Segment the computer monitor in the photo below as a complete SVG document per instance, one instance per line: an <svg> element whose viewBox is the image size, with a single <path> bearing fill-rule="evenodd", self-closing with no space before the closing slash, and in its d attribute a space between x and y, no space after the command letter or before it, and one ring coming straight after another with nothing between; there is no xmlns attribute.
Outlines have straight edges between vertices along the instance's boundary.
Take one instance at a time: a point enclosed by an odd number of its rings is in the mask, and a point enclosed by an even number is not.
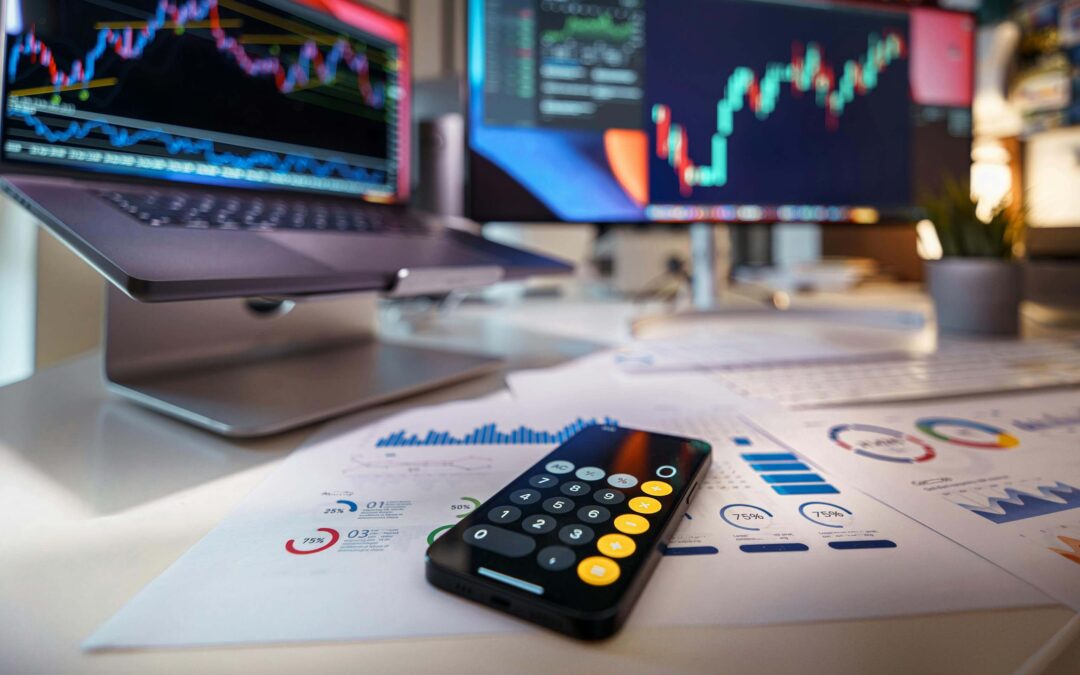
<svg viewBox="0 0 1080 675"><path fill-rule="evenodd" d="M969 168L974 24L970 15L929 8L813 1L734 0L470 0L468 24L469 210L476 220L599 222L877 222L913 220L919 198L947 173L961 177Z"/></svg>

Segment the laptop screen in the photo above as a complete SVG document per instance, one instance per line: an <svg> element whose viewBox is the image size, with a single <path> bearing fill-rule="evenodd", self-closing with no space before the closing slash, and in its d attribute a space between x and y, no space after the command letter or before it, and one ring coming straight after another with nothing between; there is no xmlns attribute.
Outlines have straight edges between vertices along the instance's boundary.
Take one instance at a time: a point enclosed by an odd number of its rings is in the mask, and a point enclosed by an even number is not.
<svg viewBox="0 0 1080 675"><path fill-rule="evenodd" d="M7 3L2 156L5 161L208 184L312 191L361 196L372 201L395 202L406 199L409 183L409 68L406 24L346 0L303 0L300 4L273 0L11 0Z"/></svg>

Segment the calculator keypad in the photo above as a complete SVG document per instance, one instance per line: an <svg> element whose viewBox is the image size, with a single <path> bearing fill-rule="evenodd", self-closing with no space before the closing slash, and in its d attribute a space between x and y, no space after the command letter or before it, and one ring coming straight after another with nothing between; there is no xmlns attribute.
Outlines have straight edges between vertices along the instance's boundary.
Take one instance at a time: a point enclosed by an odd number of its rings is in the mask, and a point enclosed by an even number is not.
<svg viewBox="0 0 1080 675"><path fill-rule="evenodd" d="M546 463L543 472L530 475L526 481L531 488L512 491L507 499L513 503L490 509L487 517L490 522L501 525L513 525L518 531L488 526L474 526L465 532L465 543L513 558L526 557L538 548L537 537L556 531L559 544L544 546L535 556L536 563L544 572L555 573L566 571L575 566L578 578L590 586L608 586L619 579L621 570L618 560L630 558L639 551L635 537L649 532L650 522L645 516L661 513L663 505L659 499L673 494L673 487L664 481L650 480L641 483L637 477L626 473L607 474L602 468L589 466L577 468L570 461L559 460ZM612 509L631 512L618 514L612 523ZM604 480L608 486L599 486L593 493L593 484ZM608 531L597 534L597 526Z"/></svg>
<svg viewBox="0 0 1080 675"><path fill-rule="evenodd" d="M623 619L653 568L710 462L709 445L701 441L606 425L583 428L504 487L432 542L428 549L426 565L429 580L438 587L574 635L600 637Z"/></svg>

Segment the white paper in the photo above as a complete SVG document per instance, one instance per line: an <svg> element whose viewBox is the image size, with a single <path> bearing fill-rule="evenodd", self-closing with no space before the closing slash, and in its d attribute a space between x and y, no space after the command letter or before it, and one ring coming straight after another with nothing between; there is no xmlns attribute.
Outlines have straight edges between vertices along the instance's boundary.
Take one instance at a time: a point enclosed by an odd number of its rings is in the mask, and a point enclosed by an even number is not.
<svg viewBox="0 0 1080 675"><path fill-rule="evenodd" d="M757 425L790 447L805 454L822 467L1034 585L1071 608L1080 611L1080 390L1070 389L1046 393L849 410L825 410L782 416L767 414L755 416Z"/></svg>
<svg viewBox="0 0 1080 675"><path fill-rule="evenodd" d="M615 366L628 373L687 371L835 361L850 361L857 358L911 353L919 344L917 338L907 331L860 326L811 323L806 330L792 331L790 325L779 326L774 322L756 322L749 326L745 321L726 329L710 326L710 332L685 337L636 341L611 352Z"/></svg>
<svg viewBox="0 0 1080 675"><path fill-rule="evenodd" d="M466 514L554 447L554 442L515 443L569 434L582 424L607 421L654 430L698 434L714 442L716 469L692 508L675 544L715 546L716 555L665 557L630 621L641 624L789 622L1046 604L1044 595L917 524L838 483L843 506L853 512L859 536L887 538L899 544L896 549L835 551L825 545L833 530L816 529L795 512L800 498L770 501L769 488L741 458L733 436L748 433L724 406L707 410L691 396L666 400L636 396L575 398L572 387L548 400L511 400L508 395L414 410L365 428L340 424L292 455L220 524L85 642L90 649L387 638L530 630L531 626L430 587L424 579L423 558L428 539ZM747 554L737 548L752 539L720 518L719 510L734 499L769 505L776 513L776 528L757 536L769 541L793 537L810 545L809 552ZM694 416L708 412L708 423ZM764 437L752 442L768 448Z"/></svg>

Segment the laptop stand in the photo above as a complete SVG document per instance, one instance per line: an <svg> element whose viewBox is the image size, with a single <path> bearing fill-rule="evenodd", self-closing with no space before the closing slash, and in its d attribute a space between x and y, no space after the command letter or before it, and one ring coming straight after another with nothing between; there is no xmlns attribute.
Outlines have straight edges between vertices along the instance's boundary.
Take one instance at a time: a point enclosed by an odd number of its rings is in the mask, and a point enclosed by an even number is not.
<svg viewBox="0 0 1080 675"><path fill-rule="evenodd" d="M139 303L110 285L108 290L105 344L105 375L109 389L144 406L211 431L231 437L251 437L272 434L466 379L492 370L501 362L489 357L414 347L380 341L375 338L376 299L372 294L291 300L263 300L226 299L168 303Z"/></svg>

